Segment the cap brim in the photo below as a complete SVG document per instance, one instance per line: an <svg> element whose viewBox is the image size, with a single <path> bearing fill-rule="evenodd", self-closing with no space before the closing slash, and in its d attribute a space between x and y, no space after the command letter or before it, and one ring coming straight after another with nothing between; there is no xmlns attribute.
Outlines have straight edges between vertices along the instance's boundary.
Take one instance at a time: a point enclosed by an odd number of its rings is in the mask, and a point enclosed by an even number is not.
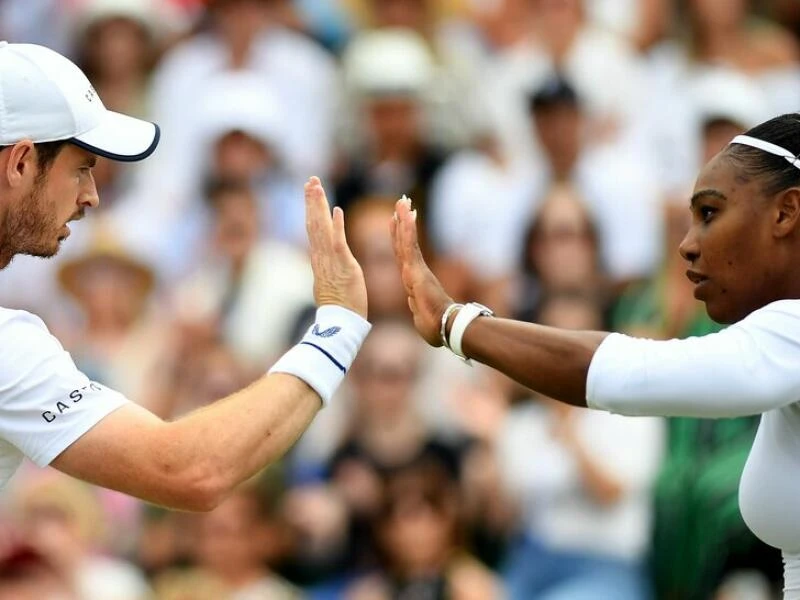
<svg viewBox="0 0 800 600"><path fill-rule="evenodd" d="M70 140L74 144L90 152L112 160L126 162L137 162L145 159L153 153L158 145L160 138L160 129L156 124L111 111L107 111L101 123L96 127L85 133L75 137Z"/></svg>

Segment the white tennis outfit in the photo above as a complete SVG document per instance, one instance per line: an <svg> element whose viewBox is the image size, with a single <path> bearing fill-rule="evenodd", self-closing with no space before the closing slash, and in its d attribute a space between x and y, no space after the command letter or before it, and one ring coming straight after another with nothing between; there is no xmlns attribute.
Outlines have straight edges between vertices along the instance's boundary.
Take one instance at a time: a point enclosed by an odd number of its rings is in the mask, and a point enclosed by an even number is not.
<svg viewBox="0 0 800 600"><path fill-rule="evenodd" d="M782 550L785 564L784 600L800 600L800 300L782 300L770 304L754 312L738 323L716 334L683 340L657 341L633 338L619 334L611 334L602 343L592 359L587 379L587 403L589 407L623 415L642 416L733 417L762 414L761 422L740 482L739 497L741 513L749 528L764 542Z"/></svg>
<svg viewBox="0 0 800 600"><path fill-rule="evenodd" d="M48 464L107 415L128 402L121 394L91 381L78 370L70 356L49 332L41 319L27 312L0 308L0 489L2 489L26 456L42 468Z"/></svg>

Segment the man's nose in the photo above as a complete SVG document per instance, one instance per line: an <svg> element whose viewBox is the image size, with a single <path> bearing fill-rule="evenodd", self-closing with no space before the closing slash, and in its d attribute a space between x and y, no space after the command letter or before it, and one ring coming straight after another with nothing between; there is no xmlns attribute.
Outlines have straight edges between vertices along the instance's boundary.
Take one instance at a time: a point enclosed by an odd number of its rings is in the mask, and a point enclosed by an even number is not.
<svg viewBox="0 0 800 600"><path fill-rule="evenodd" d="M78 203L81 208L97 208L100 203L99 195L95 183L94 177L91 173L86 183L81 190Z"/></svg>

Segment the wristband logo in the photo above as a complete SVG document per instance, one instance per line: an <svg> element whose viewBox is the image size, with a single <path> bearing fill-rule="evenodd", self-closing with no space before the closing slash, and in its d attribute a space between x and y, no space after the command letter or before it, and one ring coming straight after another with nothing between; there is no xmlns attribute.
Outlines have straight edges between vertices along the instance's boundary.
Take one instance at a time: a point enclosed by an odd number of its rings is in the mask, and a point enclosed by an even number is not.
<svg viewBox="0 0 800 600"><path fill-rule="evenodd" d="M312 331L312 334L318 337L325 338L331 337L335 335L341 331L341 327L336 326L320 331L318 324L314 324Z"/></svg>

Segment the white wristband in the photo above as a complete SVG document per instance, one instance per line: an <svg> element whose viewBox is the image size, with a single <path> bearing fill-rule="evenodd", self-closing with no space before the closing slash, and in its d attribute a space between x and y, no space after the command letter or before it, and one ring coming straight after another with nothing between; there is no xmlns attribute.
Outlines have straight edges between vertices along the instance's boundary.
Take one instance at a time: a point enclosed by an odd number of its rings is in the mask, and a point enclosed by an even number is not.
<svg viewBox="0 0 800 600"><path fill-rule="evenodd" d="M494 314L489 308L477 303L469 303L460 309L453 323L449 338L449 347L456 355L469 362L469 360L463 352L462 347L462 342L463 336L468 326L477 318L481 316L491 316Z"/></svg>
<svg viewBox="0 0 800 600"><path fill-rule="evenodd" d="M371 328L370 323L357 314L340 306L326 305L318 308L315 322L306 333L300 342L286 353L270 368L269 373L286 373L297 377L305 382L318 393L323 401L323 405L327 405L343 380Z"/></svg>

